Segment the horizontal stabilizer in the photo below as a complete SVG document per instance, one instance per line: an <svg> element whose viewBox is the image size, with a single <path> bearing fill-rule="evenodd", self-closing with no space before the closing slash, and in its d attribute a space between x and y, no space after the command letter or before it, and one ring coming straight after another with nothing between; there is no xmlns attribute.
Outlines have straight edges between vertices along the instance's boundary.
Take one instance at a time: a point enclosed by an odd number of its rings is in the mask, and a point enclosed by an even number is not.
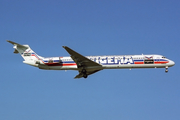
<svg viewBox="0 0 180 120"><path fill-rule="evenodd" d="M30 48L28 46L22 45L19 44L12 41L7 40L7 42L8 42L16 46L26 48ZM15 50L14 53L17 53Z"/></svg>

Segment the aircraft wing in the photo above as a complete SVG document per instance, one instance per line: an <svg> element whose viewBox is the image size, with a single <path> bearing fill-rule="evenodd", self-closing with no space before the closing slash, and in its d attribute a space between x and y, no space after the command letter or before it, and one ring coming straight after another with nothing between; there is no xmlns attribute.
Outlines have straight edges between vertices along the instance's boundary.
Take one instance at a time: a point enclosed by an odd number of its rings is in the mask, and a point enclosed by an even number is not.
<svg viewBox="0 0 180 120"><path fill-rule="evenodd" d="M64 47L66 51L70 54L72 59L74 60L78 67L85 66L85 67L92 66L101 66L101 65L93 61L82 55L78 53L66 46L63 46L63 49Z"/></svg>
<svg viewBox="0 0 180 120"><path fill-rule="evenodd" d="M66 46L63 46L63 47L71 56L71 57L77 65L77 66L79 69L79 74L74 78L79 78L83 77L83 72L82 74L81 69L85 69L84 68L86 69L86 74L89 75L94 73L100 70L101 70L102 65L99 64L95 62L80 54ZM89 68L94 68L92 69L87 69Z"/></svg>

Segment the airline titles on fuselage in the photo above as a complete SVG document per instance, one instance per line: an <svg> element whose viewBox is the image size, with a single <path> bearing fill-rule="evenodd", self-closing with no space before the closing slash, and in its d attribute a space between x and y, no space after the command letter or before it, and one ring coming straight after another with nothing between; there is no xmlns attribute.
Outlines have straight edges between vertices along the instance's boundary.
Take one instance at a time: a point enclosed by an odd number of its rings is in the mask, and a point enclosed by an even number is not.
<svg viewBox="0 0 180 120"><path fill-rule="evenodd" d="M100 64L106 65L107 64L134 64L135 59L139 60L143 60L143 57L138 57L134 58L131 56L103 56L99 57L93 56L95 57L88 57L89 59Z"/></svg>
<svg viewBox="0 0 180 120"><path fill-rule="evenodd" d="M169 62L164 58L155 58L152 56L149 57L145 56L87 56L87 58L93 61L103 65L116 65L120 64L118 65L131 64L152 64L156 63L155 64L165 63ZM69 57L57 57L55 58L48 58L44 59L44 62L47 63L52 63L52 61L53 59L53 63L62 63L60 64L67 63L74 63L74 61ZM51 59L51 62L48 61L50 61Z"/></svg>

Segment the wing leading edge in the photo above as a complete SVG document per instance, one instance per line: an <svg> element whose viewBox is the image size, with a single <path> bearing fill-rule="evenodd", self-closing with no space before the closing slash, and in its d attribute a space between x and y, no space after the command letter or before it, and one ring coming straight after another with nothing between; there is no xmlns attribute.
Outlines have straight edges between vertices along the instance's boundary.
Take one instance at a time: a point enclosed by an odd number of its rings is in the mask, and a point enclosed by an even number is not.
<svg viewBox="0 0 180 120"><path fill-rule="evenodd" d="M75 78L80 78L82 77L87 78L87 76L99 71L102 70L102 65L99 64L95 62L80 54L70 48L66 46L63 46L63 48L72 56L70 56L74 61L77 65L79 73Z"/></svg>

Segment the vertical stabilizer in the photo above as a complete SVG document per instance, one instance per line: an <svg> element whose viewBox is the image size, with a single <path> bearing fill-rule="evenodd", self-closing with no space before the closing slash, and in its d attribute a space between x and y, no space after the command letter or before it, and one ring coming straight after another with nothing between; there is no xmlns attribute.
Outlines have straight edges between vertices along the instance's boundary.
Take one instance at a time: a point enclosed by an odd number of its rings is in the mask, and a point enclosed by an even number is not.
<svg viewBox="0 0 180 120"><path fill-rule="evenodd" d="M29 64L35 66L37 66L35 64L41 60L39 59L43 59L43 57L37 55L29 46L30 45L21 45L12 41L7 40L7 42L8 42L14 45L13 49L14 48L15 49L14 53L19 53L23 58L25 60L24 63Z"/></svg>

